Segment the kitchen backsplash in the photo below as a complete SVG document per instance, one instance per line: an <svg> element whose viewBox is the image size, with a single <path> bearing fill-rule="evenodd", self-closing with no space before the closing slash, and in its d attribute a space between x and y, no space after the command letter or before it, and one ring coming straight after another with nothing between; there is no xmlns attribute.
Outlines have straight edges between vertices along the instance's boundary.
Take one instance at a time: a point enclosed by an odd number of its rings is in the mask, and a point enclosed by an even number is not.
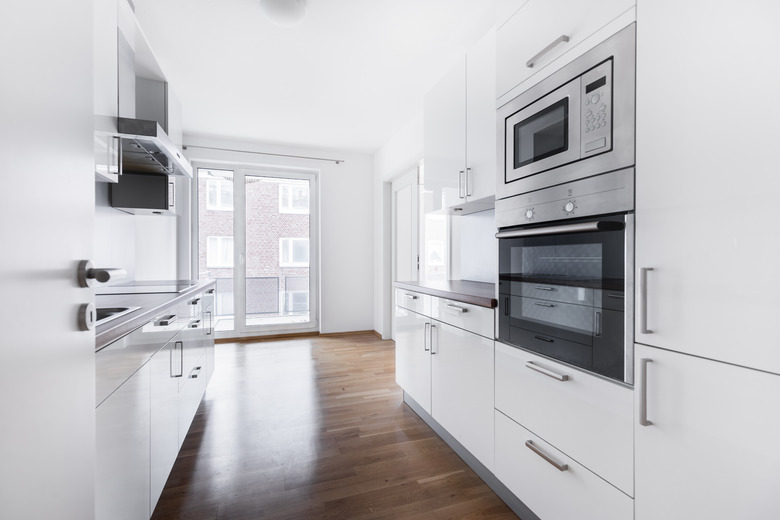
<svg viewBox="0 0 780 520"><path fill-rule="evenodd" d="M495 236L496 230L494 209L467 215L452 217L451 221L452 239L452 278L466 280L495 283L497 279L497 242Z"/></svg>

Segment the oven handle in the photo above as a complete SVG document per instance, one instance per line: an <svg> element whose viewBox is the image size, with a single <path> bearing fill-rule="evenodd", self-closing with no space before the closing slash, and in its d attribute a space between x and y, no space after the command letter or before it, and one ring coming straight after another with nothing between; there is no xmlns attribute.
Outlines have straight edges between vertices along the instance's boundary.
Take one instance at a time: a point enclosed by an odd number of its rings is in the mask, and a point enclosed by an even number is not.
<svg viewBox="0 0 780 520"><path fill-rule="evenodd" d="M572 233L602 231L616 231L625 229L625 224L621 222L611 221L597 221L593 222L582 223L536 228L497 232L495 237L499 239L506 238L512 238L532 236L561 234Z"/></svg>

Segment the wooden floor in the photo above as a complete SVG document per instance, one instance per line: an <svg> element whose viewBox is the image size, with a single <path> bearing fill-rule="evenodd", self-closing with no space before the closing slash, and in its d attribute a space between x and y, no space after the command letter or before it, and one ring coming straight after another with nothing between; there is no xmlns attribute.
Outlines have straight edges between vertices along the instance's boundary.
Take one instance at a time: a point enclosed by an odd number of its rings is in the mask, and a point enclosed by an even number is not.
<svg viewBox="0 0 780 520"><path fill-rule="evenodd" d="M215 346L217 368L154 513L153 520L174 519L335 519L364 520L397 519L518 519L514 514L415 413L402 402L402 393L394 380L394 344L367 333L334 337L318 337Z"/></svg>

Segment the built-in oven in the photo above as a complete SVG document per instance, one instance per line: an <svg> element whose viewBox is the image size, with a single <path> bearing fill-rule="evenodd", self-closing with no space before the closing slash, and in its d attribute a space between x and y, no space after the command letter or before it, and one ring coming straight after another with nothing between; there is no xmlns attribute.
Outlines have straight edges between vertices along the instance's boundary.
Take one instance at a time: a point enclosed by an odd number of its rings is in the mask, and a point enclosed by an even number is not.
<svg viewBox="0 0 780 520"><path fill-rule="evenodd" d="M499 224L498 240L499 256L497 293L499 304L497 326L499 341L543 355L626 384L633 384L633 268L634 262L633 167L524 195L496 203L496 219Z"/></svg>
<svg viewBox="0 0 780 520"><path fill-rule="evenodd" d="M498 152L499 175L496 198L501 199L634 165L635 75L635 24L632 24L603 42L499 108L497 114L499 143Z"/></svg>

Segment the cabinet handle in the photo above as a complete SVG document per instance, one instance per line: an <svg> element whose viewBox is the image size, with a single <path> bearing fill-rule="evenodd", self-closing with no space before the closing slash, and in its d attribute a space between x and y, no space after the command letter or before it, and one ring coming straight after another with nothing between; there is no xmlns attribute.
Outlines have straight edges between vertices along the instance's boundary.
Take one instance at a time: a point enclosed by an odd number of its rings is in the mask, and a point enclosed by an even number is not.
<svg viewBox="0 0 780 520"><path fill-rule="evenodd" d="M459 184L458 188L459 198L465 200L466 196L464 188L464 182L465 170L460 170L459 173L458 180Z"/></svg>
<svg viewBox="0 0 780 520"><path fill-rule="evenodd" d="M465 176L466 196L469 197L473 195L472 191L473 185L472 187L473 182L470 182L471 172L471 168L467 168L466 171Z"/></svg>
<svg viewBox="0 0 780 520"><path fill-rule="evenodd" d="M197 298L189 302L190 305L198 305L201 299L202 298Z"/></svg>
<svg viewBox="0 0 780 520"><path fill-rule="evenodd" d="M643 334L652 334L653 330L648 329L647 324L647 304L648 300L647 289L647 273L654 270L654 268L646 267L640 269L639 291L640 291L639 301L640 307L639 317L640 321L640 332Z"/></svg>
<svg viewBox="0 0 780 520"><path fill-rule="evenodd" d="M201 320L194 320L194 321L190 323L189 328L193 328L194 329L199 327L201 323Z"/></svg>
<svg viewBox="0 0 780 520"><path fill-rule="evenodd" d="M541 286L535 286L535 289L539 290L548 291L553 291L557 290L553 287Z"/></svg>
<svg viewBox="0 0 780 520"><path fill-rule="evenodd" d="M532 440L526 440L525 445L535 453L557 469L562 472L568 469L568 464L561 464L554 460L553 458L546 454L539 448L534 444Z"/></svg>
<svg viewBox="0 0 780 520"><path fill-rule="evenodd" d="M468 310L468 308L463 307L452 304L447 304L445 308L453 312L462 313L466 313Z"/></svg>
<svg viewBox="0 0 780 520"><path fill-rule="evenodd" d="M653 423L647 419L647 364L652 362L652 359L646 358L640 358L639 375L639 384L638 382L639 390L639 424L642 426L651 426Z"/></svg>
<svg viewBox="0 0 780 520"><path fill-rule="evenodd" d="M431 329L431 348L430 350L432 355L438 353L438 340L437 343L435 352L433 347L434 343L434 335L435 337L434 331L436 327L433 323L430 325Z"/></svg>
<svg viewBox="0 0 780 520"><path fill-rule="evenodd" d="M428 342L430 337L430 329L431 323L427 321L424 325L424 350L429 353L430 349L428 346Z"/></svg>
<svg viewBox="0 0 780 520"><path fill-rule="evenodd" d="M205 292L208 294L214 294L215 292L215 288L212 288L208 290Z"/></svg>
<svg viewBox="0 0 780 520"><path fill-rule="evenodd" d="M202 367L200 366L194 367L190 374L190 378L193 379L198 378L200 371Z"/></svg>
<svg viewBox="0 0 780 520"><path fill-rule="evenodd" d="M164 317L157 322L157 326L168 326L175 322L177 318L177 315L173 314L175 315L169 315Z"/></svg>
<svg viewBox="0 0 780 520"><path fill-rule="evenodd" d="M538 53L532 57L525 63L528 68L533 68L536 62L543 56L549 52L558 45L569 41L569 35L561 35L555 40L543 49Z"/></svg>
<svg viewBox="0 0 780 520"><path fill-rule="evenodd" d="M413 300L419 299L418 298L418 296L413 294L407 293L405 293L405 296L410 299Z"/></svg>
<svg viewBox="0 0 780 520"><path fill-rule="evenodd" d="M178 378L183 376L183 342L179 341L175 342L173 347L170 351L170 378ZM178 361L178 374L174 372L174 367L177 363L175 362ZM178 354L178 360L173 359L175 354Z"/></svg>
<svg viewBox="0 0 780 520"><path fill-rule="evenodd" d="M509 316L509 299L510 298L506 297L504 299L504 314L505 316Z"/></svg>
<svg viewBox="0 0 780 520"><path fill-rule="evenodd" d="M531 361L528 361L525 366L530 369L552 378L562 382L568 381L570 376L563 374L559 374L553 371L537 365Z"/></svg>
<svg viewBox="0 0 780 520"><path fill-rule="evenodd" d="M538 306L544 307L551 308L555 307L557 305L552 304L539 302L535 302L535 305Z"/></svg>
<svg viewBox="0 0 780 520"><path fill-rule="evenodd" d="M208 319L207 323L208 323L206 335L211 335L213 332L212 314L210 310L205 313L208 317Z"/></svg>
<svg viewBox="0 0 780 520"><path fill-rule="evenodd" d="M599 338L602 334L602 313L600 312L595 312L595 336Z"/></svg>

